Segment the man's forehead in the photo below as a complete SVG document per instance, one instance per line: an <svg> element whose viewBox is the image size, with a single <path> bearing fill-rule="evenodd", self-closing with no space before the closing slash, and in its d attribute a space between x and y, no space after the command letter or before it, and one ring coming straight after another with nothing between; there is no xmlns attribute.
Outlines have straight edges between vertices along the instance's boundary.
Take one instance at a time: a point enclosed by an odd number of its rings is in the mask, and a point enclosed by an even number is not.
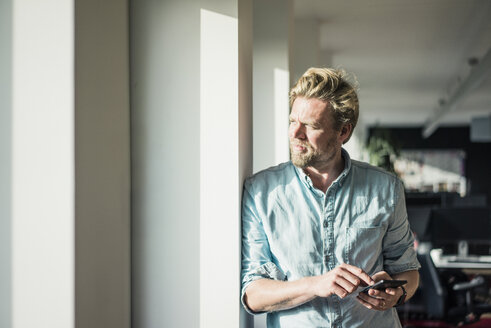
<svg viewBox="0 0 491 328"><path fill-rule="evenodd" d="M316 120L330 119L332 111L329 103L323 100L315 98L310 98L298 97L293 103L291 112L289 116L298 116L306 118L310 118Z"/></svg>

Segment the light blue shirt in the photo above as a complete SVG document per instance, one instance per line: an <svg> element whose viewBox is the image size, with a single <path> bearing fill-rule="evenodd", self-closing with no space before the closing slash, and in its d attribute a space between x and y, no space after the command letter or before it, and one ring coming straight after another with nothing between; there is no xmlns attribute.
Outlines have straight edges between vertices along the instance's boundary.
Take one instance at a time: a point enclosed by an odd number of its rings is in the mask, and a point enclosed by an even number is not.
<svg viewBox="0 0 491 328"><path fill-rule="evenodd" d="M287 162L260 172L245 181L242 206L242 302L248 312L252 313L243 302L245 290L252 281L263 278L293 281L308 276L321 275L344 263L360 267L370 275L383 270L387 271L390 275L420 268L413 245L414 240L408 224L402 183L396 176L362 162L350 160L348 153L342 149L345 168L325 193L315 188L311 180L302 170ZM325 298L318 298L292 309L268 313L267 319L268 327L371 327L388 328L401 327L396 310L378 311L368 309L356 300L356 292L342 299L335 295Z"/></svg>

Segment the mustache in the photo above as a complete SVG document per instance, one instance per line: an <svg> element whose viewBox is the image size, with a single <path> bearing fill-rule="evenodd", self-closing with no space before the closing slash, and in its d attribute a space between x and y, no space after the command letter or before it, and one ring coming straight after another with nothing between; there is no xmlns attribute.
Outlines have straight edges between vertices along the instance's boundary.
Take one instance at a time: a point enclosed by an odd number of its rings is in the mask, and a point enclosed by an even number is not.
<svg viewBox="0 0 491 328"><path fill-rule="evenodd" d="M300 146L308 148L312 147L311 146L308 142L300 142L296 141L294 142L290 142L290 145L293 146Z"/></svg>

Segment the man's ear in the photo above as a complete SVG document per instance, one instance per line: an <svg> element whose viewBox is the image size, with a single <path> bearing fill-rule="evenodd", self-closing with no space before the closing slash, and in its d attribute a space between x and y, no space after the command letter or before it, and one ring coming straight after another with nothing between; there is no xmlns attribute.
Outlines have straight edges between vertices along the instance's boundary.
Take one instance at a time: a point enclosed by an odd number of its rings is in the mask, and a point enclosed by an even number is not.
<svg viewBox="0 0 491 328"><path fill-rule="evenodd" d="M353 125L351 124L344 124L341 128L339 136L340 140L342 143L342 144L346 143L349 139L351 135L353 129Z"/></svg>

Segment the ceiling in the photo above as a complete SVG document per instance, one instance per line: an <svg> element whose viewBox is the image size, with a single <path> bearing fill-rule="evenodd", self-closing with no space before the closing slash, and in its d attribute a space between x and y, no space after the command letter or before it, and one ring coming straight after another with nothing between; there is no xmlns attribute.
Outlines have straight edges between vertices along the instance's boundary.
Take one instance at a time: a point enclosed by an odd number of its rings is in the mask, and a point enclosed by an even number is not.
<svg viewBox="0 0 491 328"><path fill-rule="evenodd" d="M469 59L474 58L481 60L491 47L491 1L486 0L294 0L295 19L318 21L321 53L329 54L331 65L339 66L355 74L359 83L360 119L368 125L423 126L437 110L450 104L453 93L459 92L469 76L475 75L482 65L469 65ZM442 125L457 125L468 124L472 117L491 115L491 65L488 65L481 83L466 94L438 122Z"/></svg>

